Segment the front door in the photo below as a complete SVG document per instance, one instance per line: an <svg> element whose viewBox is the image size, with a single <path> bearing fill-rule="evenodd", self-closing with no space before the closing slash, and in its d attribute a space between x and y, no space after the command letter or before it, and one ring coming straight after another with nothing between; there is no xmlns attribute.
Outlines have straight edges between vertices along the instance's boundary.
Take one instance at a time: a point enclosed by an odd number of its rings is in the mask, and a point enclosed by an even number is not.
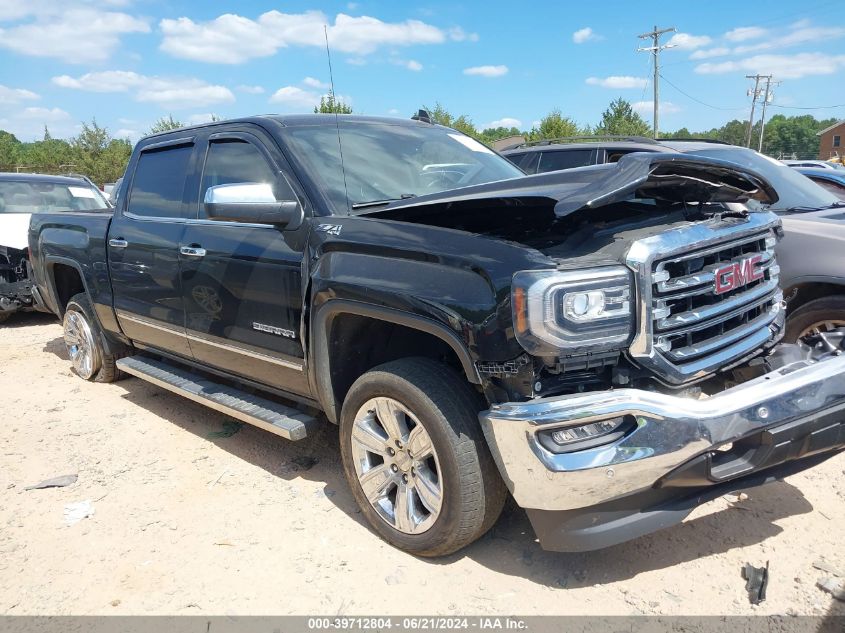
<svg viewBox="0 0 845 633"><path fill-rule="evenodd" d="M280 157L269 140L244 132L216 133L208 141L197 203L197 218L189 221L182 239L180 270L185 303L187 336L195 359L205 364L273 386L304 395L309 394L304 366L300 327L303 300L301 271L306 224L296 231L283 231L271 226L212 220L205 216L203 202L207 188L215 185L252 182L272 184L277 200L299 200L283 174Z"/></svg>
<svg viewBox="0 0 845 633"><path fill-rule="evenodd" d="M191 167L194 145L183 140L174 144L157 144L142 150L135 165L127 195L116 212L110 227L108 239L108 258L116 315L125 334L136 343L157 348L190 358L191 354L184 329L184 306L179 274L179 250L185 225L186 208L184 194Z"/></svg>

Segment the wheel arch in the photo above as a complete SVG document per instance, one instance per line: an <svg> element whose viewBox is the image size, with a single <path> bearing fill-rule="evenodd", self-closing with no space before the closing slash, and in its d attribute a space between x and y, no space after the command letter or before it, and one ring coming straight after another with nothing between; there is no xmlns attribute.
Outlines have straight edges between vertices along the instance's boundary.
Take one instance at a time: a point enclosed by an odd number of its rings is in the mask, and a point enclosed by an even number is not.
<svg viewBox="0 0 845 633"><path fill-rule="evenodd" d="M356 378L376 365L407 356L445 356L448 364L453 364L472 385L481 385L481 380L467 347L458 335L445 325L428 318L385 307L338 299L327 302L314 312L310 336L313 358L310 378L316 394L330 421L337 423L344 396ZM392 346L356 345L356 335L367 334L359 340L399 343Z"/></svg>
<svg viewBox="0 0 845 633"><path fill-rule="evenodd" d="M813 300L827 296L840 295L845 295L845 279L826 277L813 277L797 280L784 290L784 297L786 298L788 315Z"/></svg>

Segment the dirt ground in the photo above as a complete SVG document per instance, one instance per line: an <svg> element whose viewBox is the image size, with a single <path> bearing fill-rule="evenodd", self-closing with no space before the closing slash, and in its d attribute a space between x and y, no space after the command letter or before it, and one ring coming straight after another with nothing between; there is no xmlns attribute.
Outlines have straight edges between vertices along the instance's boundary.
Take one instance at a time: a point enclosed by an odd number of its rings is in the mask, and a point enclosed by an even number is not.
<svg viewBox="0 0 845 633"><path fill-rule="evenodd" d="M334 433L319 446L297 445L250 426L239 427L222 415L133 378L109 385L86 383L70 372L58 324L49 316L17 315L0 329L0 397L4 406L0 437L0 614L619 614L845 614L845 606L815 586L819 579L831 575L812 566L822 558L833 568L845 569L845 454L783 482L748 491L748 498L721 498L699 509L682 525L601 552L560 554L541 551L523 511L509 507L490 534L460 553L439 561L420 560L389 547L368 530L343 480ZM761 565L770 560L768 599L756 608L749 604L740 571L745 562ZM72 525L65 524L65 505L90 500L95 514ZM25 491L25 487L51 477L78 473L78 481L68 487Z"/></svg>

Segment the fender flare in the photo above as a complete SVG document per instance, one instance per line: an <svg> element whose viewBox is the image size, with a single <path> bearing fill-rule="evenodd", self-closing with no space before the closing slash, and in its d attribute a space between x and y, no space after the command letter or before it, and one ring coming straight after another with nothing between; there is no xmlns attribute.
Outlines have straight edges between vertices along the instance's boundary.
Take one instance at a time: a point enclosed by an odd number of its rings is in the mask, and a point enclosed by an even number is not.
<svg viewBox="0 0 845 633"><path fill-rule="evenodd" d="M349 314L366 317L403 326L430 334L445 342L456 353L468 381L474 384L481 384L481 378L467 348L461 338L452 330L445 325L432 319L391 308L342 299L333 299L323 304L316 310L312 319L311 337L313 358L309 379L312 383L313 389L330 421L337 423L342 403L336 401L332 385L331 370L331 359L329 351L329 334L332 322L335 317L342 314Z"/></svg>
<svg viewBox="0 0 845 633"><path fill-rule="evenodd" d="M74 269L78 272L81 281L85 292L92 299L87 279L81 266L77 261L61 256L47 255L44 259L46 281L49 299L55 309L55 314L61 319L64 315L64 308L60 305L54 270L54 265L59 264L66 265Z"/></svg>

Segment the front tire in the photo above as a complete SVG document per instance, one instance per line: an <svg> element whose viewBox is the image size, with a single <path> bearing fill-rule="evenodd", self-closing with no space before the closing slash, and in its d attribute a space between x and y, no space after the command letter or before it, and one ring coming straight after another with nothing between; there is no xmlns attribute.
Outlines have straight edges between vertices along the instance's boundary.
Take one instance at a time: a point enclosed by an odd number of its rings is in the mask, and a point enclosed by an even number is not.
<svg viewBox="0 0 845 633"><path fill-rule="evenodd" d="M480 408L477 396L463 378L441 363L423 358L408 358L384 364L364 374L351 387L343 405L340 423L341 453L345 475L356 501L373 529L389 543L412 554L430 557L446 555L457 551L483 535L499 517L506 495L506 490L487 447L477 417Z"/></svg>
<svg viewBox="0 0 845 633"><path fill-rule="evenodd" d="M108 383L119 379L120 373L116 366L116 360L124 355L117 353L106 347L104 334L95 317L88 296L84 293L79 293L71 298L66 307L63 322L63 336L70 361L76 374L85 380Z"/></svg>
<svg viewBox="0 0 845 633"><path fill-rule="evenodd" d="M786 331L784 341L790 343L795 343L809 336L823 334L834 329L845 327L845 295L834 295L811 300L797 309L787 317Z"/></svg>

